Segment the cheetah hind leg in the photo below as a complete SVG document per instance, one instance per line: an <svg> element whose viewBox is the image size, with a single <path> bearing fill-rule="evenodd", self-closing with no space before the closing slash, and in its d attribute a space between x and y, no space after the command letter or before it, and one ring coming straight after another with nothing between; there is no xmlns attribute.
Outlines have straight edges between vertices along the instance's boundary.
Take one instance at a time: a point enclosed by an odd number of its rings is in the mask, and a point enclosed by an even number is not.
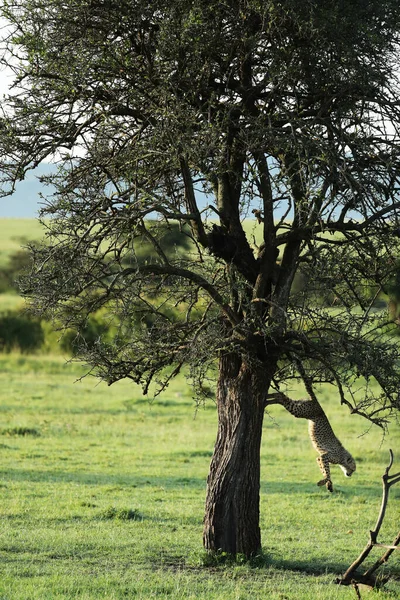
<svg viewBox="0 0 400 600"><path fill-rule="evenodd" d="M333 487L332 482L330 476L330 471L329 462L328 458L326 454L323 454L316 459L318 464L321 471L325 478L321 480L316 484L319 486L325 486L329 492L333 492Z"/></svg>

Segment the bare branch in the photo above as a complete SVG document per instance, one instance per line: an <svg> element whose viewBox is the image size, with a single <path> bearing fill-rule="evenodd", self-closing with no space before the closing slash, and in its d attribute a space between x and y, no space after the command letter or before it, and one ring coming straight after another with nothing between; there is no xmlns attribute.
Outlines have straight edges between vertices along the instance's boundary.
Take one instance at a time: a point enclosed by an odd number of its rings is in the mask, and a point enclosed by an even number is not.
<svg viewBox="0 0 400 600"><path fill-rule="evenodd" d="M207 292L212 299L220 306L233 326L239 325L240 319L236 314L224 300L216 288L200 275L192 271L185 269L173 266L169 264L165 265L160 265L154 264L152 265L143 265L136 268L128 268L118 273L118 277L124 277L133 274L139 274L144 275L148 274L161 275L169 275L183 278L192 282L198 285Z"/></svg>
<svg viewBox="0 0 400 600"><path fill-rule="evenodd" d="M400 550L400 532L391 545L379 544L377 538L384 519L388 501L389 490L391 486L400 481L399 473L394 475L388 475L393 464L394 456L390 448L390 461L382 477L382 485L383 485L381 506L374 529L370 531L370 538L364 549L359 556L350 566L342 577L336 580L336 583L340 585L352 585L355 583L362 583L374 587L381 587L387 580L387 578L379 579L372 575L380 566L386 562L394 550ZM357 573L357 570L366 559L375 546L388 548L387 552L366 571L362 575Z"/></svg>
<svg viewBox="0 0 400 600"><path fill-rule="evenodd" d="M193 182L189 168L186 159L181 156L180 161L185 190L185 199L188 213L192 214L190 222L192 231L194 236L194 239L204 247L208 246L207 236L206 235L200 213L198 208L194 191Z"/></svg>

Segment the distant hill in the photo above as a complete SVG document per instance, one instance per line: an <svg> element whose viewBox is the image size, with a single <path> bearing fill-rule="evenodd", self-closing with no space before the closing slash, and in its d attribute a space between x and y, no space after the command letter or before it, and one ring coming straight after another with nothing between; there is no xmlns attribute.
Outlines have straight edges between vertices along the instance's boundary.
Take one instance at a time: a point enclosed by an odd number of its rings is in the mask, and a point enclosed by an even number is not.
<svg viewBox="0 0 400 600"><path fill-rule="evenodd" d="M8 217L31 218L36 217L42 201L40 193L47 195L51 193L51 187L42 185L37 178L55 171L54 165L46 164L42 164L36 169L28 173L25 180L17 184L16 190L12 196L4 198L0 198L0 217Z"/></svg>

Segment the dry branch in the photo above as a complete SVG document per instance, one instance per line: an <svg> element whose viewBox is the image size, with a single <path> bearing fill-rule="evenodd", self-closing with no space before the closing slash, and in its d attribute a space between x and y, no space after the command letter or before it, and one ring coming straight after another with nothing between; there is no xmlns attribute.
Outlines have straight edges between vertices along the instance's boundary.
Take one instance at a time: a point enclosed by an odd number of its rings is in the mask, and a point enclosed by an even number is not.
<svg viewBox="0 0 400 600"><path fill-rule="evenodd" d="M390 461L382 477L383 490L381 507L379 512L377 521L374 529L370 531L370 538L367 544L359 556L350 566L342 577L337 579L336 583L340 585L356 585L360 583L376 588L383 585L387 582L388 578L376 577L374 574L377 569L388 560L393 551L400 549L399 545L400 541L400 531L391 545L381 544L377 542L377 537L384 519L387 506L389 491L390 487L400 481L400 472L393 475L388 475L393 464L394 456L390 448ZM367 570L363 574L357 573L358 567L363 563L370 553L373 547L383 547L388 550Z"/></svg>

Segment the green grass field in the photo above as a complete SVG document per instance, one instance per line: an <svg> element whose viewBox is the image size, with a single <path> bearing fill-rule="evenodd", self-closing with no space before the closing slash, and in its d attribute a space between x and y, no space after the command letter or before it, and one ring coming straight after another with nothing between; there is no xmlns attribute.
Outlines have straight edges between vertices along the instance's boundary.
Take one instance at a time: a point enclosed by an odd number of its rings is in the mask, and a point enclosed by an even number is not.
<svg viewBox="0 0 400 600"><path fill-rule="evenodd" d="M174 381L163 395L151 403L133 383L123 382L108 387L89 377L79 381L84 367L51 354L32 356L0 353L0 600L41 600L155 598L225 600L325 600L357 598L353 589L336 587L333 582L358 555L376 521L381 499L381 476L388 462L388 449L393 447L398 471L400 466L400 426L395 426L384 440L379 429L368 430L368 423L342 409L330 389L321 392L321 399L335 431L357 460L358 470L351 479L345 479L339 468L333 468L334 495L315 485L320 476L308 435L306 421L296 420L282 408L274 405L265 417L261 464L261 518L263 554L251 562L210 561L202 550L202 524L207 473L216 433L216 411L213 402L196 409L189 383L182 377ZM39 236L39 225L33 221L7 219L0 222L0 262L17 249L20 241ZM380 542L391 542L399 528L400 485L393 487ZM398 552L384 569L393 576L383 591L371 593L370 598L394 599L400 596L400 557ZM0 296L0 308L12 308L21 300L14 294ZM372 561L381 554L376 549Z"/></svg>
<svg viewBox="0 0 400 600"><path fill-rule="evenodd" d="M279 407L273 407L265 420L262 454L261 519L264 555L252 563L208 564L202 549L202 522L206 478L216 432L216 412L213 402L196 410L187 381L180 377L161 398L150 403L132 383L122 382L109 388L90 377L77 382L83 368L54 357L35 357L0 354L1 406L0 411L0 599L14 600L158 598L217 600L271 598L276 600L355 598L354 589L337 587L331 582L348 567L367 541L369 529L375 524L381 497L380 478L387 463L389 447L399 448L399 427L384 440L376 429L365 434L366 423L342 410L335 399L321 396L334 428L357 459L359 469L351 479L345 479L338 468L334 468L334 495L314 485L319 478L314 452L308 440L306 423L295 419ZM398 530L400 487L393 489L380 541L390 542ZM394 598L400 593L399 556L392 558L386 569L396 577L375 597Z"/></svg>
<svg viewBox="0 0 400 600"><path fill-rule="evenodd" d="M0 268L6 264L11 254L17 251L28 241L40 239L43 235L43 229L40 223L34 219L0 218Z"/></svg>

